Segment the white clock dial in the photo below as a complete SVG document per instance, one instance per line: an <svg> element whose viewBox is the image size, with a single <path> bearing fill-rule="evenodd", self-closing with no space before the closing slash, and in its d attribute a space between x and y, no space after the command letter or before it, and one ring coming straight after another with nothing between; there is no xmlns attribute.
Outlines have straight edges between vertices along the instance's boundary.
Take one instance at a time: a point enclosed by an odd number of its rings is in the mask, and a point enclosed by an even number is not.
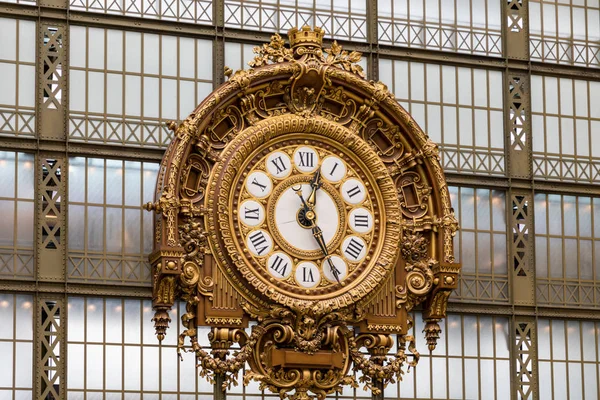
<svg viewBox="0 0 600 400"><path fill-rule="evenodd" d="M348 223L351 229L358 233L365 233L370 232L373 227L373 217L370 211L365 208L360 207L352 210L349 214L348 219Z"/></svg>
<svg viewBox="0 0 600 400"><path fill-rule="evenodd" d="M345 258L351 262L357 262L362 261L365 257L367 253L367 246L363 239L357 236L352 235L345 238L343 242L341 247L342 253Z"/></svg>
<svg viewBox="0 0 600 400"><path fill-rule="evenodd" d="M266 162L266 167L269 173L274 177L280 179L287 177L291 173L292 169L292 163L290 157L286 154L280 151L276 151L268 156Z"/></svg>
<svg viewBox="0 0 600 400"><path fill-rule="evenodd" d="M275 206L275 224L282 238L293 247L303 251L314 251L319 249L318 244L314 237L310 228L303 227L297 220L298 212L302 205L301 201L298 196L291 187L281 194ZM329 244L332 240L339 229L340 217L334 199L322 188L316 192L316 199L315 212L317 216L316 224L322 229L325 243ZM307 199L312 191L310 184L302 184L302 192L304 199Z"/></svg>
<svg viewBox="0 0 600 400"><path fill-rule="evenodd" d="M337 283L337 280L332 270L329 260L333 263L338 272L338 277L341 282L347 275L348 271L346 262L340 257L335 255L328 258L325 258L322 262L322 266L323 274L327 280L333 283Z"/></svg>
<svg viewBox="0 0 600 400"><path fill-rule="evenodd" d="M346 202L353 205L362 203L366 197L366 191L365 187L362 182L356 179L351 178L347 180L342 184L341 188L341 192L342 196Z"/></svg>
<svg viewBox="0 0 600 400"><path fill-rule="evenodd" d="M271 275L277 278L284 279L290 276L292 272L293 267L293 263L290 257L286 254L282 252L275 252L268 258L267 263L268 270Z"/></svg>
<svg viewBox="0 0 600 400"><path fill-rule="evenodd" d="M299 147L294 153L294 163L297 169L302 172L307 173L314 172L318 168L319 164L319 157L317 153L313 148L307 147Z"/></svg>
<svg viewBox="0 0 600 400"><path fill-rule="evenodd" d="M298 264L296 268L295 275L295 279L297 283L301 286L305 288L312 288L316 286L321 280L321 276L318 267L314 263L305 261Z"/></svg>
<svg viewBox="0 0 600 400"><path fill-rule="evenodd" d="M259 229L250 232L247 237L246 242L248 248L253 255L260 257L268 255L271 251L273 247L273 242L271 236L265 230Z"/></svg>
<svg viewBox="0 0 600 400"><path fill-rule="evenodd" d="M346 167L344 162L340 158L333 156L328 156L324 158L321 167L321 173L324 178L332 183L336 183L340 181L345 177L346 173Z"/></svg>
<svg viewBox="0 0 600 400"><path fill-rule="evenodd" d="M260 171L256 171L249 174L246 180L246 188L251 195L258 198L263 198L269 196L272 190L272 182L270 178L266 173Z"/></svg>
<svg viewBox="0 0 600 400"><path fill-rule="evenodd" d="M252 200L247 200L242 203L239 208L238 213L240 219L245 225L253 227L258 226L264 222L265 216L265 211L263 206L259 202Z"/></svg>

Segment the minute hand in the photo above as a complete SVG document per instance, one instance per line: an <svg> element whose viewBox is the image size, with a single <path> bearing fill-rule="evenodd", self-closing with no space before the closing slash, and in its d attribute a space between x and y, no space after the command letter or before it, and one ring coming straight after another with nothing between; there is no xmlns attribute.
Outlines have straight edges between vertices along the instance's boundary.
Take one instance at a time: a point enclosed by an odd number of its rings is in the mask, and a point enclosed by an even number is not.
<svg viewBox="0 0 600 400"><path fill-rule="evenodd" d="M339 277L340 272L335 266L329 256L325 241L323 237L322 230L313 222L312 232L328 263L330 267L333 276L334 276L338 283L341 283Z"/></svg>

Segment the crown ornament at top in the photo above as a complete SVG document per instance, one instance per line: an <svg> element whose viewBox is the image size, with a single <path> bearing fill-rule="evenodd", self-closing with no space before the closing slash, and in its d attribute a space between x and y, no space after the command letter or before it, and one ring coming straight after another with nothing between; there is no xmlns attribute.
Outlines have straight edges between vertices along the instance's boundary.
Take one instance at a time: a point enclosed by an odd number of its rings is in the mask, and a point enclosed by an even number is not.
<svg viewBox="0 0 600 400"><path fill-rule="evenodd" d="M290 43L291 48L293 49L298 46L311 46L322 47L323 37L325 33L324 29L317 27L311 29L308 25L304 25L301 29L294 27L288 31L288 35Z"/></svg>
<svg viewBox="0 0 600 400"><path fill-rule="evenodd" d="M363 69L359 64L362 56L361 52L343 50L341 45L334 41L329 49L323 49L322 45L325 32L324 28L316 27L313 29L306 25L301 28L292 28L288 32L290 47L287 47L284 39L278 34L273 35L270 42L260 47L254 47L253 51L256 55L253 60L249 61L248 65L253 68L275 63L292 62L296 61L301 62L307 62L307 57L316 62L325 65L336 67L353 73L363 78L365 77Z"/></svg>

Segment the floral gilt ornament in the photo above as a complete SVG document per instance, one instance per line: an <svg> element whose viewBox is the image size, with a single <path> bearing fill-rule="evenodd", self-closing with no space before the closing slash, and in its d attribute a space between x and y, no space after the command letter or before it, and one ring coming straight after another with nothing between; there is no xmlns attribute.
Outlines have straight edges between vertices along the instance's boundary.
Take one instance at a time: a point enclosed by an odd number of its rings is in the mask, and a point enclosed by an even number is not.
<svg viewBox="0 0 600 400"><path fill-rule="evenodd" d="M270 43L254 49L256 56L249 64L252 69L234 72L226 68L229 80L206 98L182 124L169 123L175 137L164 155L157 181L155 199L145 207L155 212L154 252L149 256L153 273L153 319L159 341L165 337L171 320L169 312L179 299L187 304L181 319L184 329L178 339L178 354L194 353L200 375L227 388L237 383L239 371L250 365L241 382L259 381L260 387L292 400L322 399L346 386L358 387L359 383L377 395L419 362L419 354L410 331L414 324L410 312L420 304L427 347L433 352L441 331L439 323L446 315L447 298L457 285L460 266L453 257L453 238L458 228L436 146L392 96L383 83L365 80L358 51L345 51L336 42L323 50L323 29L305 27L288 31L290 46L276 33ZM197 326L210 326L210 350L199 346ZM361 376L357 383L353 371Z"/></svg>

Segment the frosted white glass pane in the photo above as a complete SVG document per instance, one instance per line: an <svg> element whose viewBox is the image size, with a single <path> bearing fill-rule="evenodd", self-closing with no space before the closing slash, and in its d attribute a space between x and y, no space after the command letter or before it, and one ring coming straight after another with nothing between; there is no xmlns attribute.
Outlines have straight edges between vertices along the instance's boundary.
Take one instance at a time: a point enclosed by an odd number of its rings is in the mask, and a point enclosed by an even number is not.
<svg viewBox="0 0 600 400"><path fill-rule="evenodd" d="M159 378L159 370L158 365L159 355L159 351L158 347L143 347L143 357L144 361L143 368L143 391L153 391L158 390Z"/></svg>
<svg viewBox="0 0 600 400"><path fill-rule="evenodd" d="M31 340L33 337L33 298L29 295L16 295L16 335L15 339L26 340Z"/></svg>
<svg viewBox="0 0 600 400"><path fill-rule="evenodd" d="M177 117L182 120L186 118L195 108L197 104L195 100L195 86L194 82L184 81L179 81L180 89L180 93L178 97L180 105L180 112Z"/></svg>
<svg viewBox="0 0 600 400"><path fill-rule="evenodd" d="M122 334L123 330L122 323L123 317L122 300L106 298L106 336L105 341L108 343L121 343L123 340Z"/></svg>
<svg viewBox="0 0 600 400"><path fill-rule="evenodd" d="M84 243L85 235L84 237L85 228L84 230L85 218L85 206L69 205L69 232L68 230L69 238L69 250L84 250Z"/></svg>
<svg viewBox="0 0 600 400"><path fill-rule="evenodd" d="M125 54L126 60L125 65L126 71L131 72L141 72L141 34L137 32L131 32L127 31L129 32L125 32L125 41L126 49ZM147 37L151 35L146 34Z"/></svg>
<svg viewBox="0 0 600 400"><path fill-rule="evenodd" d="M551 322L552 342L553 360L564 360L566 355L565 354L565 327L563 321L555 320Z"/></svg>
<svg viewBox="0 0 600 400"><path fill-rule="evenodd" d="M600 118L600 82L592 81L589 82L590 88L590 112L591 112L590 117L593 118ZM599 152L595 154L600 154Z"/></svg>
<svg viewBox="0 0 600 400"><path fill-rule="evenodd" d="M392 68L392 60L386 59L379 59L379 78L381 82L385 84L392 93L394 92L393 82L392 73L393 75Z"/></svg>
<svg viewBox="0 0 600 400"><path fill-rule="evenodd" d="M147 162L143 164L143 197L142 202L152 201L154 197L154 192L156 185L156 179L158 172L159 164L155 163L149 163Z"/></svg>
<svg viewBox="0 0 600 400"><path fill-rule="evenodd" d="M576 142L576 154L580 156L589 156L590 154L589 138L588 125L588 121L586 120L577 119L575 122Z"/></svg>
<svg viewBox="0 0 600 400"><path fill-rule="evenodd" d="M124 390L139 390L141 387L140 376L141 378L141 348L137 346L124 346L124 383L125 381Z"/></svg>
<svg viewBox="0 0 600 400"><path fill-rule="evenodd" d="M472 70L468 68L458 68L458 88L459 98L458 103L462 105L472 105L472 95L471 74Z"/></svg>
<svg viewBox="0 0 600 400"><path fill-rule="evenodd" d="M156 78L144 77L143 80L144 87L143 88L143 112L144 116L158 118L159 116L159 80Z"/></svg>
<svg viewBox="0 0 600 400"><path fill-rule="evenodd" d="M167 119L178 119L177 108L178 101L177 86L177 81L172 79L161 79L162 93L162 103L161 101L162 112L161 117Z"/></svg>
<svg viewBox="0 0 600 400"><path fill-rule="evenodd" d="M12 345L13 347L13 342L0 342L0 354L2 354L2 363L0 363L0 386L5 387L12 387L13 385L12 378L13 380L13 359L14 355Z"/></svg>
<svg viewBox="0 0 600 400"><path fill-rule="evenodd" d="M467 108L459 108L459 121L460 145L466 145L470 146L473 145L473 128L472 121L473 117L472 110Z"/></svg>
<svg viewBox="0 0 600 400"><path fill-rule="evenodd" d="M462 359L450 358L449 363L448 371L449 397L453 399L463 398L463 384L462 363Z"/></svg>
<svg viewBox="0 0 600 400"><path fill-rule="evenodd" d="M241 53L240 44L236 43L229 43L225 42L225 65L229 67L234 71L238 70L243 69L241 57Z"/></svg>
<svg viewBox="0 0 600 400"><path fill-rule="evenodd" d="M481 400L494 400L496 397L493 389L496 377L495 378L494 360L480 360L481 376L480 378L481 382Z"/></svg>
<svg viewBox="0 0 600 400"><path fill-rule="evenodd" d="M433 64L428 64L426 67L426 80L425 82L427 86L427 102L440 102L441 87L440 86L440 66Z"/></svg>
<svg viewBox="0 0 600 400"><path fill-rule="evenodd" d="M185 37L181 37L179 40L179 76L185 78L195 78L195 62L196 58L195 47L195 40L190 38Z"/></svg>
<svg viewBox="0 0 600 400"><path fill-rule="evenodd" d="M567 378L566 363L562 362L554 362L553 365L553 379L554 399L567 399Z"/></svg>
<svg viewBox="0 0 600 400"><path fill-rule="evenodd" d="M141 163L137 162L125 161L125 205L132 206L140 206L143 200L141 197Z"/></svg>
<svg viewBox="0 0 600 400"><path fill-rule="evenodd" d="M19 105L24 106L34 107L35 99L35 67L27 65L19 65Z"/></svg>
<svg viewBox="0 0 600 400"><path fill-rule="evenodd" d="M567 321L567 327L568 359L571 361L577 361L581 360L581 347L580 334L581 336L579 321Z"/></svg>
<svg viewBox="0 0 600 400"><path fill-rule="evenodd" d="M106 111L108 114L123 115L123 76L119 74L107 74L106 78L107 80L107 95L107 104Z"/></svg>
<svg viewBox="0 0 600 400"><path fill-rule="evenodd" d="M548 362L540 362L538 367L540 372L538 372L540 377L544 377L546 384L539 385L539 394L541 399L553 399L553 389L550 383L551 375L551 364Z"/></svg>
<svg viewBox="0 0 600 400"><path fill-rule="evenodd" d="M125 343L130 343L139 344L141 339L141 328L140 301L136 300L125 300L125 318L124 316L125 326L124 331L125 337L124 339Z"/></svg>
<svg viewBox="0 0 600 400"><path fill-rule="evenodd" d="M588 117L588 102L587 81L579 80L574 80L575 88L575 115L581 117ZM593 95L598 95L597 93Z"/></svg>
<svg viewBox="0 0 600 400"><path fill-rule="evenodd" d="M425 114L425 105L423 104L416 103L412 103L411 108L411 112L412 116L420 127L426 131L428 128L426 123Z"/></svg>
<svg viewBox="0 0 600 400"><path fill-rule="evenodd" d="M69 76L70 81L69 90L70 100L69 104L70 110L75 111L86 112L86 80L85 71L71 70Z"/></svg>
<svg viewBox="0 0 600 400"><path fill-rule="evenodd" d="M496 363L496 372L495 370L496 378L496 399L510 399L510 366L508 360L497 360Z"/></svg>
<svg viewBox="0 0 600 400"><path fill-rule="evenodd" d="M485 110L480 110L476 109L474 112L475 124L474 128L475 132L475 145L477 146L484 147L488 146L489 142L488 135L488 112Z"/></svg>
<svg viewBox="0 0 600 400"><path fill-rule="evenodd" d="M162 347L162 358L161 379L162 385L161 389L164 391L177 391L177 379L178 369L179 363L177 354L172 347Z"/></svg>
<svg viewBox="0 0 600 400"><path fill-rule="evenodd" d="M140 238L140 210L125 209L125 221L124 244L124 249L126 253L139 253L141 249Z"/></svg>
<svg viewBox="0 0 600 400"><path fill-rule="evenodd" d="M404 61L394 61L394 88L395 96L400 99L406 100L410 98L408 90L409 86L408 84L409 80L409 63ZM412 80L413 84L420 84L420 82Z"/></svg>
<svg viewBox="0 0 600 400"><path fill-rule="evenodd" d="M0 325L0 339L14 339L14 307L14 295L10 294L0 294L0 320L3 322Z"/></svg>
<svg viewBox="0 0 600 400"><path fill-rule="evenodd" d="M0 34L3 39L3 45L2 54L0 55L0 59L15 61L16 59L16 32L17 20L13 19L4 18L0 18Z"/></svg>
<svg viewBox="0 0 600 400"><path fill-rule="evenodd" d="M96 50L88 52L88 67L92 69L104 69L104 51L105 45L104 36L105 30L103 29L90 27L88 30L88 42L86 45L87 48Z"/></svg>
<svg viewBox="0 0 600 400"><path fill-rule="evenodd" d="M418 100L425 101L424 95L425 95L424 91L425 73L424 68L424 64L420 63L412 62L410 66L411 92L411 98L413 101Z"/></svg>
<svg viewBox="0 0 600 400"><path fill-rule="evenodd" d="M104 113L104 97L105 91L104 80L105 74L98 72L88 72L88 93L91 95L87 97L88 105L88 111L93 112L100 113Z"/></svg>
<svg viewBox="0 0 600 400"><path fill-rule="evenodd" d="M24 247L31 248L33 247L34 229L34 202L25 202L19 201L17 204L17 228L16 245Z"/></svg>
<svg viewBox="0 0 600 400"><path fill-rule="evenodd" d="M429 398L431 394L430 375L430 365L431 359L428 357L423 357L419 360L419 364L415 367L416 377L416 386L417 390L416 397L425 398Z"/></svg>
<svg viewBox="0 0 600 400"><path fill-rule="evenodd" d="M122 244L122 236L123 216L122 214L123 210L119 208L111 208L106 208L106 250L109 252L121 252Z"/></svg>
<svg viewBox="0 0 600 400"><path fill-rule="evenodd" d="M569 79L563 78L559 79L560 93L560 99L561 115L573 115L573 80Z"/></svg>
<svg viewBox="0 0 600 400"><path fill-rule="evenodd" d="M494 357L494 342L492 321L491 317L483 317L483 316L479 318L479 332L480 344L479 355L482 357Z"/></svg>
<svg viewBox="0 0 600 400"><path fill-rule="evenodd" d="M504 130L504 124L503 115L501 111L490 111L489 115L490 121L490 146L493 148L504 148L504 138L503 134Z"/></svg>
<svg viewBox="0 0 600 400"><path fill-rule="evenodd" d="M476 359L464 359L465 372L465 376L470 377L467 379L465 379L465 397L469 399L479 399L480 397L479 390L478 367Z"/></svg>
<svg viewBox="0 0 600 400"><path fill-rule="evenodd" d="M442 130L441 123L441 110L440 106L434 105L427 105L427 133L430 137L433 142L438 143L442 142L441 131Z"/></svg>
<svg viewBox="0 0 600 400"><path fill-rule="evenodd" d="M77 297L69 297L68 302L68 323L67 325L69 342L84 342L84 299Z"/></svg>
<svg viewBox="0 0 600 400"><path fill-rule="evenodd" d="M545 102L546 108L545 112L554 114L558 113L558 85L557 78L551 77L544 77L545 89L545 95L543 98Z"/></svg>
<svg viewBox="0 0 600 400"><path fill-rule="evenodd" d="M154 311L152 309L151 302L147 301L143 301L143 312L142 316L143 330L143 344L158 344L158 340L155 335L155 331L152 319L154 315Z"/></svg>
<svg viewBox="0 0 600 400"><path fill-rule="evenodd" d="M474 100L474 106L486 107L488 104L487 81L487 71L480 69L473 69Z"/></svg>
<svg viewBox="0 0 600 400"><path fill-rule="evenodd" d="M86 364L86 383L87 389L103 389L104 367L103 369L104 363L103 345L87 345L86 348L87 353Z"/></svg>
<svg viewBox="0 0 600 400"><path fill-rule="evenodd" d="M177 44L177 38L172 36L162 36L162 45L161 49L162 53L162 64L161 62L162 72L161 70L163 76L177 76L177 63L174 61L178 59L177 54L178 45ZM156 46L155 51L159 48Z"/></svg>
<svg viewBox="0 0 600 400"><path fill-rule="evenodd" d="M213 87L212 83L206 83L198 82L197 85L197 103L199 104L213 91Z"/></svg>
<svg viewBox="0 0 600 400"><path fill-rule="evenodd" d="M107 345L105 348L106 354L105 372L106 374L106 389L111 390L120 390L122 386L121 381L122 383L122 347L120 346Z"/></svg>
<svg viewBox="0 0 600 400"><path fill-rule="evenodd" d="M108 29L107 32L107 70L122 71L123 69L123 31Z"/></svg>
<svg viewBox="0 0 600 400"><path fill-rule="evenodd" d="M21 61L28 62L35 62L36 40L36 23L33 21L19 20L19 34L20 38L19 43L19 57Z"/></svg>
<svg viewBox="0 0 600 400"><path fill-rule="evenodd" d="M478 327L477 318L472 316L464 315L464 333L465 337L464 344L464 355L469 356L478 356Z"/></svg>
<svg viewBox="0 0 600 400"><path fill-rule="evenodd" d="M87 309L87 342L104 342L104 337L103 333L104 327L104 306L102 298L87 298L86 311Z"/></svg>
<svg viewBox="0 0 600 400"><path fill-rule="evenodd" d="M104 223L103 219L104 215L102 207L95 207L91 206L87 208L87 249L95 251L102 251L104 248Z"/></svg>
<svg viewBox="0 0 600 400"><path fill-rule="evenodd" d="M25 343L17 342L15 345L16 349L15 362L15 387L20 388L32 388L32 373L33 367L32 363L33 357L33 347L32 343Z"/></svg>
<svg viewBox="0 0 600 400"><path fill-rule="evenodd" d="M446 372L446 358L434 358L432 359L433 393L433 398L445 398L447 389Z"/></svg>
<svg viewBox="0 0 600 400"><path fill-rule="evenodd" d="M84 389L84 377L85 367L84 363L85 357L83 344L68 344L68 356L67 381L69 389ZM69 315L69 326L71 323L71 315Z"/></svg>
<svg viewBox="0 0 600 400"><path fill-rule="evenodd" d="M123 202L122 196L123 176L123 162L120 160L106 159L106 204L121 205Z"/></svg>
<svg viewBox="0 0 600 400"><path fill-rule="evenodd" d="M443 106L443 126L442 124L443 131L443 144L457 144L457 112L456 107Z"/></svg>
<svg viewBox="0 0 600 400"><path fill-rule="evenodd" d="M3 228L0 232L0 245L3 246L12 247L14 244L14 221L15 205L14 201L10 201L0 200L0 216L4 222L3 223Z"/></svg>
<svg viewBox="0 0 600 400"><path fill-rule="evenodd" d="M141 78L138 76L125 76L125 111L126 115L131 116L141 116Z"/></svg>
<svg viewBox="0 0 600 400"><path fill-rule="evenodd" d="M502 72L498 71L488 71L488 75L490 90L490 107L495 108L502 109L502 102L504 90L503 89L504 87L502 75Z"/></svg>
<svg viewBox="0 0 600 400"><path fill-rule="evenodd" d="M595 347L596 349L595 334L595 325L593 322L585 321L582 324L582 329L583 349L584 347L583 356L583 360L595 362L596 360L596 354ZM591 350L594 349L594 351Z"/></svg>
<svg viewBox="0 0 600 400"><path fill-rule="evenodd" d="M594 399L597 395L598 385L597 364L583 364L583 371L584 377L583 381L584 383L585 399Z"/></svg>
<svg viewBox="0 0 600 400"><path fill-rule="evenodd" d="M0 104L7 105L16 105L16 66L13 64L11 64L0 62L0 75L2 78L0 81Z"/></svg>

